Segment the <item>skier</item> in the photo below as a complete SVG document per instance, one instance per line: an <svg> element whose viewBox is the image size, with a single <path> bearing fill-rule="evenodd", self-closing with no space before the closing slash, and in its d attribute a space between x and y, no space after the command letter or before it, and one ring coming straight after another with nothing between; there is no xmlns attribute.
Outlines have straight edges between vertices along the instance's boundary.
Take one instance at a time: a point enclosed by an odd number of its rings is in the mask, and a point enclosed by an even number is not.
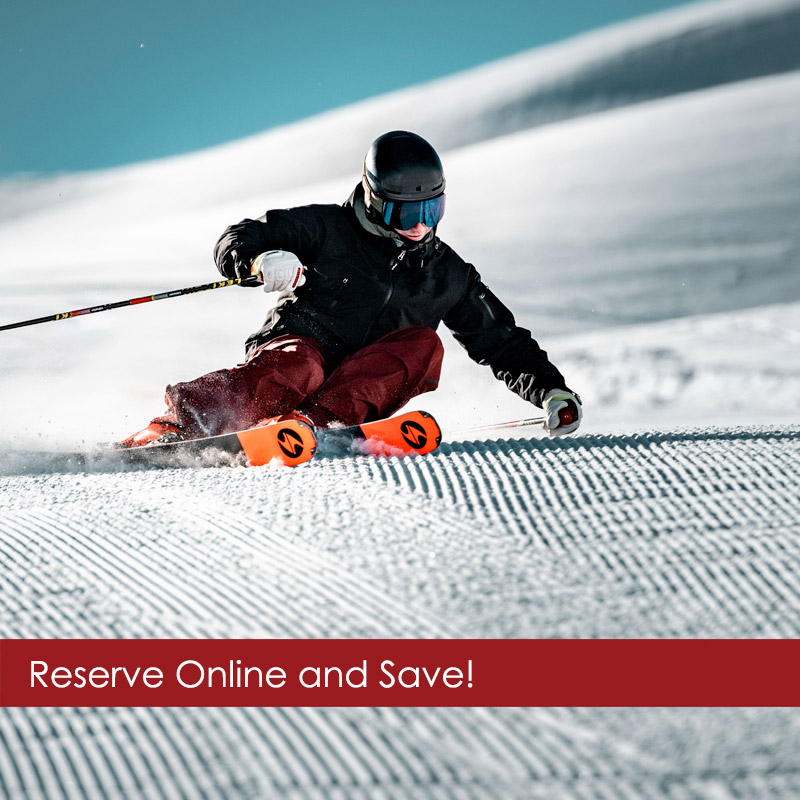
<svg viewBox="0 0 800 800"><path fill-rule="evenodd" d="M527 330L516 325L512 314L480 279L479 273L436 236L445 208L445 180L439 155L425 139L407 131L392 131L374 140L363 162L362 179L344 205L314 205L270 211L257 220L246 219L226 229L214 248L217 267L225 278L259 277L265 292L281 292L277 307L271 310L263 327L247 339L245 363L166 387L167 412L119 444L120 448L214 435L252 427L271 419L300 418L318 427L357 424L392 415L413 397L437 388L444 349L435 329L442 320L475 362L486 365L517 394L545 410L545 428L554 436L576 431L582 415L581 401Z"/></svg>

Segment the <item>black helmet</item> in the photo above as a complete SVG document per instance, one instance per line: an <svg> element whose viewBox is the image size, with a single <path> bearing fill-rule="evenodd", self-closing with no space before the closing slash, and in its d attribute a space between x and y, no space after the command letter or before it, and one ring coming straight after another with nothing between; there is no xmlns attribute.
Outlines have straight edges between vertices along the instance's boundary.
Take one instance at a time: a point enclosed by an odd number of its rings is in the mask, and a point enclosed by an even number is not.
<svg viewBox="0 0 800 800"><path fill-rule="evenodd" d="M367 207L373 209L386 227L402 230L412 229L419 221L433 228L441 219L444 212L444 201L445 180L441 162L434 148L420 136L406 131L394 131L382 135L373 142L364 160L362 180Z"/></svg>

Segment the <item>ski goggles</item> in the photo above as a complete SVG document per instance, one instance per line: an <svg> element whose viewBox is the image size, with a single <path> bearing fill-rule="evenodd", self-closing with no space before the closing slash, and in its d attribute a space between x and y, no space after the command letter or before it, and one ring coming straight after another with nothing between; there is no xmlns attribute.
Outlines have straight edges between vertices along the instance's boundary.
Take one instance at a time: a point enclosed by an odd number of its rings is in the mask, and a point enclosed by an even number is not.
<svg viewBox="0 0 800 800"><path fill-rule="evenodd" d="M382 219L388 226L394 229L404 231L410 230L420 223L430 228L435 227L443 217L445 209L445 195L442 194L434 198L422 201L383 201Z"/></svg>

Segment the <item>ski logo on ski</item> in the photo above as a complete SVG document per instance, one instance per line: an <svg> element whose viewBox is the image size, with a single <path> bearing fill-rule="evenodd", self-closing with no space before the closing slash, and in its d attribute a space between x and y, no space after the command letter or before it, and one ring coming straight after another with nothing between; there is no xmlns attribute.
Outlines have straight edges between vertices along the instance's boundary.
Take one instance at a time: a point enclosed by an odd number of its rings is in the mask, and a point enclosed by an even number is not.
<svg viewBox="0 0 800 800"><path fill-rule="evenodd" d="M317 446L315 434L311 428L303 422L295 420L283 422L241 431L230 435L236 439L250 466L260 466L269 464L276 459L288 466L295 466L308 461L313 457Z"/></svg>
<svg viewBox="0 0 800 800"><path fill-rule="evenodd" d="M401 424L400 431L404 439L410 446L416 450L423 450L427 444L428 440L425 428L421 425L413 420L407 420Z"/></svg>
<svg viewBox="0 0 800 800"><path fill-rule="evenodd" d="M290 428L282 428L277 434L277 442L283 454L292 459L297 459L302 453L305 446L302 436L294 430Z"/></svg>

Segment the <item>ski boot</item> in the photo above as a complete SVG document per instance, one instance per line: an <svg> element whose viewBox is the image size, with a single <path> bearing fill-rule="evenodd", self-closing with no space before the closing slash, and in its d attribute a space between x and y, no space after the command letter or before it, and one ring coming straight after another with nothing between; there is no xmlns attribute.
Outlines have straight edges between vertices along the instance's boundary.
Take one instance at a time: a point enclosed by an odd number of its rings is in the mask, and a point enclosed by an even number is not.
<svg viewBox="0 0 800 800"><path fill-rule="evenodd" d="M155 418L144 428L112 446L116 449L125 449L184 440L183 429L178 423L174 414L168 412Z"/></svg>

